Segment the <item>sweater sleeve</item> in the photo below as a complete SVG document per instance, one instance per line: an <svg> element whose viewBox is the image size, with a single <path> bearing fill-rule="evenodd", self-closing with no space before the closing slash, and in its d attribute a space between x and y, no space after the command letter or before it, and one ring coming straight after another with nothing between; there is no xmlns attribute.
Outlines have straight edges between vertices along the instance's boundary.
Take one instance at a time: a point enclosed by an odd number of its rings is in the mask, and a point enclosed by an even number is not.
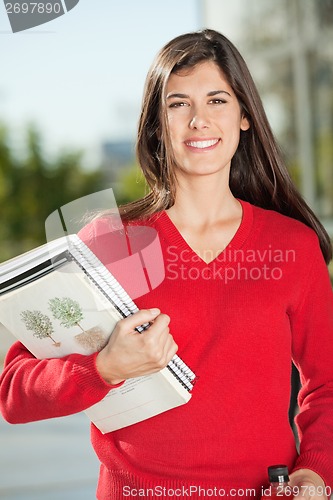
<svg viewBox="0 0 333 500"><path fill-rule="evenodd" d="M328 486L333 487L333 322L333 295L328 270L323 258L317 239L309 245L309 256L308 265L310 269L303 269L307 281L300 279L300 283L305 283L302 295L302 299L295 311L291 315L293 360L299 371L302 385L299 395L299 413L295 419L300 441L300 453L295 465L295 469L308 468L319 474Z"/></svg>
<svg viewBox="0 0 333 500"><path fill-rule="evenodd" d="M95 361L97 353L86 356L79 354L72 354L62 358L38 360L19 342L15 342L6 356L4 369L0 378L0 409L3 416L9 423L23 423L70 415L84 410L101 400L114 386L108 385L100 376L96 368Z"/></svg>

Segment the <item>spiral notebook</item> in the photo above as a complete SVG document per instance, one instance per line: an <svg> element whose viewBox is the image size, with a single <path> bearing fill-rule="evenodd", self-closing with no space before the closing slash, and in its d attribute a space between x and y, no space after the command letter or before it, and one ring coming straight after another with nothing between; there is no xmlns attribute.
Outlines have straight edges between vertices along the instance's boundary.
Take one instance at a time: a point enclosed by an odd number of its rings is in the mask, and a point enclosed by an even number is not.
<svg viewBox="0 0 333 500"><path fill-rule="evenodd" d="M0 265L0 322L32 352L36 357L41 359L64 356L73 352L88 355L101 349L107 342L111 332L118 321L138 311L137 306L111 273L77 235L67 235L6 262ZM103 433L112 431L141 421L188 402L196 377L193 372L179 356L175 355L166 368L154 374L127 380L122 386L111 390L103 400L86 410L87 415ZM149 324L139 326L137 330L143 334L145 329L149 328Z"/></svg>

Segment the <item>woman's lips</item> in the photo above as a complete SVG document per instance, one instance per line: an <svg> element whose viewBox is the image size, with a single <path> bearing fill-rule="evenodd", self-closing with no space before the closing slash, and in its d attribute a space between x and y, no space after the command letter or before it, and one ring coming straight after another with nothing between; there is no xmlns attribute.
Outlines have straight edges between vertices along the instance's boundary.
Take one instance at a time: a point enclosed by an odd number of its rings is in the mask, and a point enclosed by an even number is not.
<svg viewBox="0 0 333 500"><path fill-rule="evenodd" d="M202 151L203 150L209 150L214 148L219 143L220 139L216 138L214 139L189 140L185 141L185 145L190 149Z"/></svg>

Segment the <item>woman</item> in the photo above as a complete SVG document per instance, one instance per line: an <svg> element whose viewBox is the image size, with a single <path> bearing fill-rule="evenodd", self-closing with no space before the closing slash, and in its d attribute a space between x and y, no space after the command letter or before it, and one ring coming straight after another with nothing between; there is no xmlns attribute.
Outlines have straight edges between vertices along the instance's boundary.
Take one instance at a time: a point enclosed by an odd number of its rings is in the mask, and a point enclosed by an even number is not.
<svg viewBox="0 0 333 500"><path fill-rule="evenodd" d="M92 425L92 443L101 462L101 469L97 497L102 500L141 496L147 498L199 498L206 496L261 497L261 487L267 486L267 466L283 462L289 466L295 497L325 499L325 487L333 486L333 418L329 408L333 401L333 312L332 293L326 265L332 255L330 241L324 229L293 186L279 153L254 83L242 58L232 44L222 35L211 29L176 37L160 51L147 77L138 136L138 159L151 190L147 197L122 208L124 224L151 226L158 231L163 252L166 276L162 284L136 301L141 311L135 315L119 322L106 347L94 356L71 355L59 360L38 361L18 342L9 352L1 384L1 403L4 416L14 423L76 413L98 401L114 386L129 378L154 372L165 366L177 350L199 377L190 403L130 427L103 435ZM297 422L301 443L298 455L288 419L291 361L299 368L302 381ZM105 227L105 216L82 231L82 236L99 257L106 261L108 249L97 244L100 227ZM134 335L134 328L147 321L154 323L146 333Z"/></svg>

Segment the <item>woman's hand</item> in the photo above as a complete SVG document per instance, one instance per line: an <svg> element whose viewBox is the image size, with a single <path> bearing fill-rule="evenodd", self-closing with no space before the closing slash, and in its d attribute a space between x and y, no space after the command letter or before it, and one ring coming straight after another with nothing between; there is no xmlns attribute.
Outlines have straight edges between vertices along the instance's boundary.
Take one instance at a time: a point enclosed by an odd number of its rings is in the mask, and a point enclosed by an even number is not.
<svg viewBox="0 0 333 500"><path fill-rule="evenodd" d="M300 469L290 474L290 485L292 489L295 493L293 498L298 500L302 499L311 500L327 500L327 496L325 493L325 484L322 478L316 473L311 470L307 469Z"/></svg>
<svg viewBox="0 0 333 500"><path fill-rule="evenodd" d="M111 385L115 385L126 379L145 375L159 371L167 365L177 351L178 347L169 332L169 326L170 319L166 314L161 314L159 309L150 309L148 310L142 310L127 318L119 321L111 335L108 343L98 355L96 359L96 365L97 369L104 380ZM141 334L134 329L140 325L153 321L152 325Z"/></svg>

